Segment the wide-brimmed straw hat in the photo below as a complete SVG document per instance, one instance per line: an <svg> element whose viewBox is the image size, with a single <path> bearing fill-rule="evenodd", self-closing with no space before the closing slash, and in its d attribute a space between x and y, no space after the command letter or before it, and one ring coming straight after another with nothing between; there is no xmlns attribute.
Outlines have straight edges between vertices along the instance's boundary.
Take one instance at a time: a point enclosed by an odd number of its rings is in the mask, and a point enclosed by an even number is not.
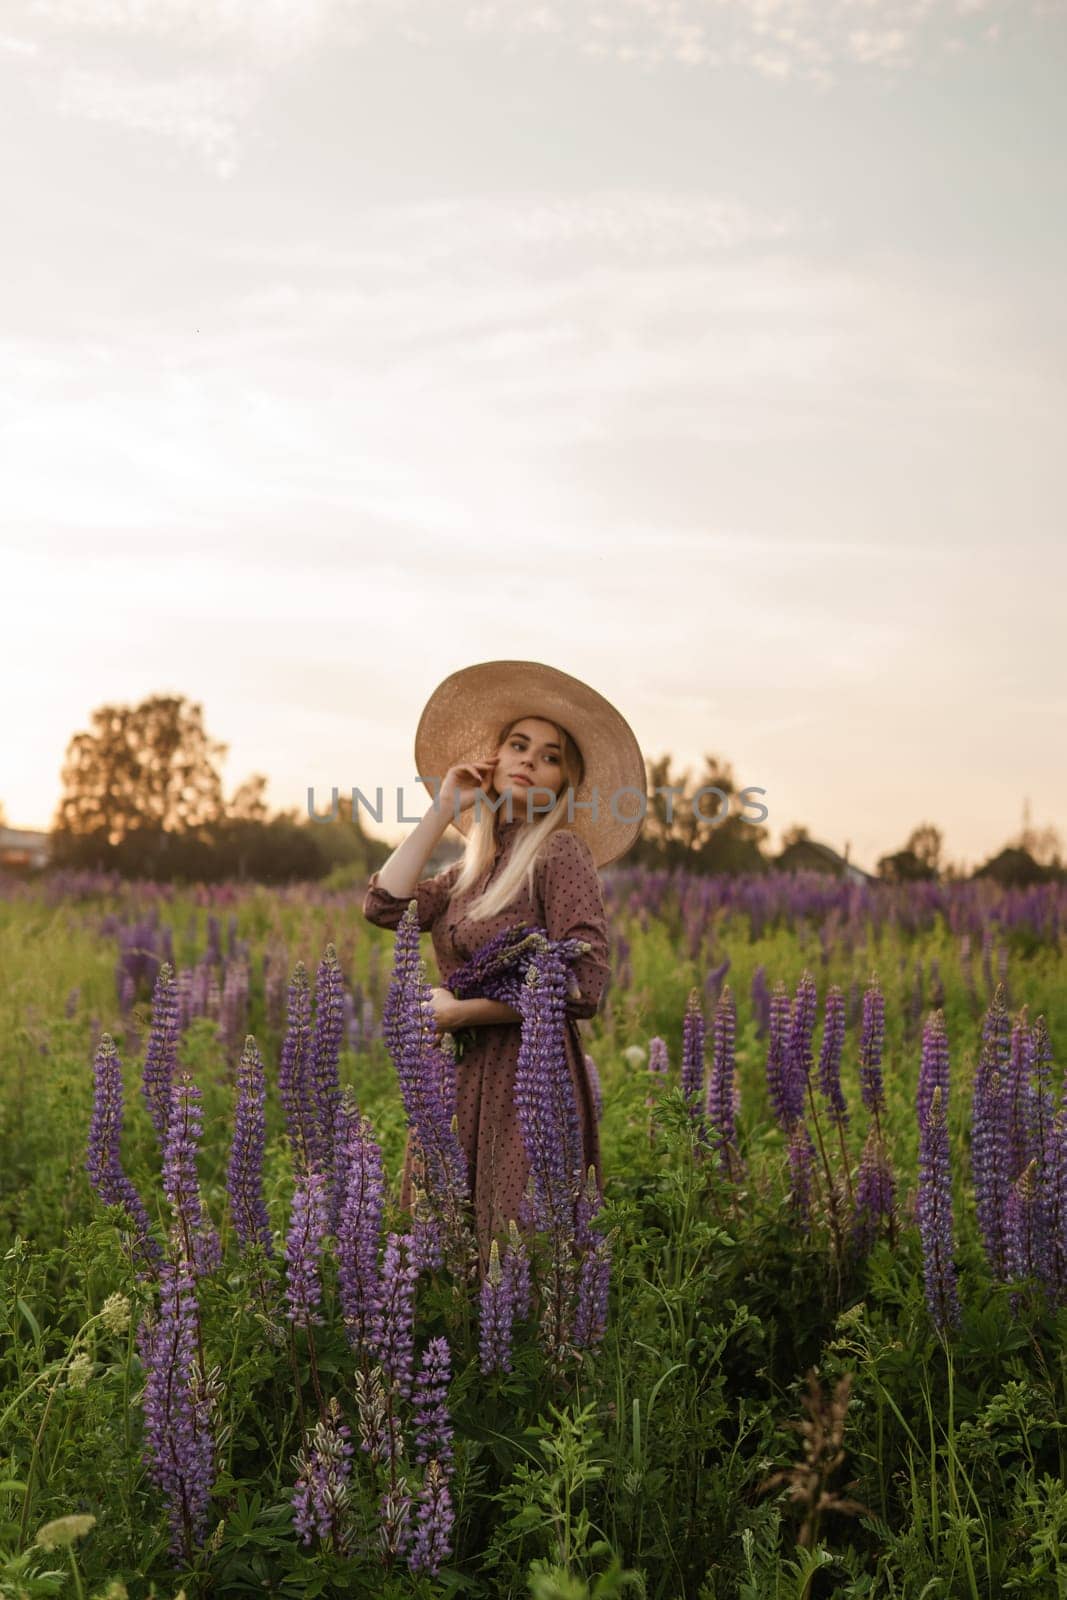
<svg viewBox="0 0 1067 1600"><path fill-rule="evenodd" d="M646 768L636 737L624 717L608 700L578 678L539 662L504 660L478 663L451 674L433 692L422 711L415 738L416 770L431 796L451 766L495 754L500 727L523 717L538 717L562 726L578 745L584 762L584 778L574 794L574 818L565 825L586 840L599 867L624 855L641 833L645 813ZM476 809L472 805L451 822L465 837L473 824ZM582 807L596 793L597 815Z"/></svg>

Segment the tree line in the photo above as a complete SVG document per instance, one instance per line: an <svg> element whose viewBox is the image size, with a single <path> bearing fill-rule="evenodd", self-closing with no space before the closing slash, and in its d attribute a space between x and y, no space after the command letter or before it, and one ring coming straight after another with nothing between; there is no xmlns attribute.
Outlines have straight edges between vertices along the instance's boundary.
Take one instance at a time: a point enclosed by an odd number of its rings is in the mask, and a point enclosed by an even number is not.
<svg viewBox="0 0 1067 1600"><path fill-rule="evenodd" d="M92 713L90 728L70 739L62 769L62 793L50 834L53 866L118 871L122 876L186 883L244 879L270 883L320 879L332 873L341 881L358 882L384 862L392 847L367 835L349 797L338 796L336 821L316 822L294 809L270 813L265 798L267 778L255 773L226 798L219 767L229 747L208 737L201 706L174 695L153 695L137 705L104 705ZM760 873L805 866L840 872L843 862L799 825L786 830L778 856L768 854L769 828L740 814L757 804L739 792L730 765L706 754L701 772L674 772L672 757L646 758L648 806L643 833L625 859L627 863L719 874ZM1062 879L1067 876L1056 831L1035 832L1027 823L1020 836L973 873L1017 885ZM884 882L949 881L965 874L944 857L942 832L926 821L913 830L901 848L878 859L875 875ZM706 797L700 808L675 800L714 786L723 798Z"/></svg>

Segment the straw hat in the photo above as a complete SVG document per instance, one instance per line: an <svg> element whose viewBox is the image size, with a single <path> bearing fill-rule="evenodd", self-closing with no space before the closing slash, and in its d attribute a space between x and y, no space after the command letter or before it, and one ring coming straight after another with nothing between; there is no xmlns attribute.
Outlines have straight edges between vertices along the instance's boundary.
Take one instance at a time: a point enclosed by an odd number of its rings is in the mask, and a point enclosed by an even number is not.
<svg viewBox="0 0 1067 1600"><path fill-rule="evenodd" d="M647 780L644 760L632 729L615 706L582 681L540 662L504 660L478 663L449 675L433 692L422 711L415 738L416 770L431 796L435 792L429 778L440 782L451 766L495 752L499 727L525 716L536 716L561 725L579 746L585 765L584 779L574 794L574 820L565 825L587 842L599 867L624 855L642 831ZM451 825L467 836L474 821L474 806L454 817ZM580 806L592 800L594 789L597 796L597 816Z"/></svg>

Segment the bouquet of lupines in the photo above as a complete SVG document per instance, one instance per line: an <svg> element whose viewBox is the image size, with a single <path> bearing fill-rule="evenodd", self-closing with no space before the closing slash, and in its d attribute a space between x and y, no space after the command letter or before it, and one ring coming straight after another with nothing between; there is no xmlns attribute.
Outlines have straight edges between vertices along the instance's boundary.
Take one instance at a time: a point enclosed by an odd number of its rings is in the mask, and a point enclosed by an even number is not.
<svg viewBox="0 0 1067 1600"><path fill-rule="evenodd" d="M543 927L526 924L498 933L448 979L446 986L457 998L483 997L508 1004L520 1013L522 1032L516 1076L518 1119L530 1169L530 1184L519 1224L547 1234L550 1256L542 1286L541 1333L552 1366L563 1366L570 1351L595 1344L604 1332L610 1268L608 1241L590 1226L601 1204L593 1172L584 1171L580 1121L568 1065L565 1034L567 996L575 992L572 964L590 949L587 942L575 939L552 940ZM482 1297L492 1303L494 1322L502 1316L493 1285ZM498 1334L491 1348L501 1344Z"/></svg>

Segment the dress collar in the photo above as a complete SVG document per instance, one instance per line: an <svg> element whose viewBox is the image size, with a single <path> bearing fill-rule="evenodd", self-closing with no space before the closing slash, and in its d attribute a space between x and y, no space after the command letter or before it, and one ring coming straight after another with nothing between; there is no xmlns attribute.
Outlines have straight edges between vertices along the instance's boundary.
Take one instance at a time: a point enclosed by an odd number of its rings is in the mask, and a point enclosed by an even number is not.
<svg viewBox="0 0 1067 1600"><path fill-rule="evenodd" d="M500 842L510 841L520 830L528 825L522 818L515 816L510 822L502 816L497 825L497 835Z"/></svg>

